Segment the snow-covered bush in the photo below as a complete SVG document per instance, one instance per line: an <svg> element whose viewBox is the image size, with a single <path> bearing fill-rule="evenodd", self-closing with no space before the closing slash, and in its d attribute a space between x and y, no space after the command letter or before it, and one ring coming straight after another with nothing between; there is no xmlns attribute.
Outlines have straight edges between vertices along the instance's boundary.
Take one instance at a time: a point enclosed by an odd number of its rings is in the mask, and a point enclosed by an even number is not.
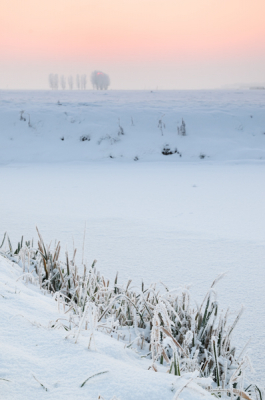
<svg viewBox="0 0 265 400"><path fill-rule="evenodd" d="M64 262L59 257L61 248L59 242L52 248L51 244L46 246L38 230L39 239L37 249L28 241L24 246L22 239L15 252L7 235L5 235L0 248L0 253L20 265L23 269L22 278L35 282L43 290L54 294L59 309L63 310L65 317L62 322L57 319L50 328L62 328L69 332L67 336L73 336L76 343L79 336L89 330L88 347L94 346L94 330L102 330L127 343L127 347L139 346L139 351L150 360L150 369L157 371L159 364L166 366L168 373L179 376L185 373L193 373L202 378L211 378L215 384L208 389L218 397L228 394L230 398L239 398L260 400L264 394L254 383L248 380L247 371L253 369L247 350L247 344L238 355L232 340L232 334L243 312L242 307L232 322L228 311L220 311L215 289L217 284L224 274L215 279L200 305L193 301L188 286L171 290L163 284L163 292L157 283L145 288L144 282L138 290L131 287L131 279L125 284L118 284L118 273L113 286L96 268L96 259L90 267L83 262L77 268L76 259L76 248L70 260L68 251ZM5 243L8 245L6 251L2 250Z"/></svg>
<svg viewBox="0 0 265 400"><path fill-rule="evenodd" d="M91 139L89 135L84 135L80 136L80 141L84 142L85 141L90 141Z"/></svg>
<svg viewBox="0 0 265 400"><path fill-rule="evenodd" d="M179 152L177 148L171 149L169 145L167 144L163 147L162 152L163 155L168 155L177 154L181 157L182 156L180 152Z"/></svg>

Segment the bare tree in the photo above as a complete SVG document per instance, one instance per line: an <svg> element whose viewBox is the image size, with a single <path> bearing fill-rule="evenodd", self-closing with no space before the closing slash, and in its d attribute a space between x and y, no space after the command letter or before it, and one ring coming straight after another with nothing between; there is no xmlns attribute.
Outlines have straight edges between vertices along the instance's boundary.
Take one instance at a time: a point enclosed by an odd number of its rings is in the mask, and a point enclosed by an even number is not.
<svg viewBox="0 0 265 400"><path fill-rule="evenodd" d="M71 75L69 76L68 77L68 85L70 90L73 90L74 81L73 80L73 76Z"/></svg>
<svg viewBox="0 0 265 400"><path fill-rule="evenodd" d="M50 73L48 79L50 88L53 89L54 89L53 84L53 75L54 74Z"/></svg>
<svg viewBox="0 0 265 400"><path fill-rule="evenodd" d="M54 85L54 89L56 89L57 90L59 86L59 79L58 74L54 74L53 77Z"/></svg>
<svg viewBox="0 0 265 400"><path fill-rule="evenodd" d="M92 72L91 77L91 82L93 86L94 89L101 90L107 90L110 84L110 80L109 76L105 73L95 70L97 71Z"/></svg>
<svg viewBox="0 0 265 400"><path fill-rule="evenodd" d="M80 83L81 89L85 90L86 88L87 82L87 78L86 74L82 74L81 76Z"/></svg>
<svg viewBox="0 0 265 400"><path fill-rule="evenodd" d="M76 76L76 83L77 89L80 89L80 77L78 73Z"/></svg>
<svg viewBox="0 0 265 400"><path fill-rule="evenodd" d="M58 89L58 74L56 74L50 73L49 76L49 84L50 88L54 90L54 89Z"/></svg>
<svg viewBox="0 0 265 400"><path fill-rule="evenodd" d="M61 75L60 83L61 85L61 87L64 91L66 87L66 80L64 75Z"/></svg>

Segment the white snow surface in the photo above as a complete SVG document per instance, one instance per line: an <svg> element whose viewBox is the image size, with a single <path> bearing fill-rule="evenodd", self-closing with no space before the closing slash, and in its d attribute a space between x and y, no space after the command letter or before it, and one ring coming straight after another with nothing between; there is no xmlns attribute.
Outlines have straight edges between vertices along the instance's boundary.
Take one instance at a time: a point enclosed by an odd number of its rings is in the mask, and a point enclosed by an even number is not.
<svg viewBox="0 0 265 400"><path fill-rule="evenodd" d="M36 237L35 224L39 228L46 242L57 239L71 250L73 237L80 256L82 247L84 226L86 221L86 247L85 256L88 261L98 260L98 270L113 280L118 270L120 282L132 278L137 286L143 279L146 284L161 280L171 288L191 283L194 296L198 301L202 299L214 278L221 272L228 271L227 277L217 285L220 308L230 307L233 318L243 302L245 311L235 332L234 341L239 351L251 336L252 358L259 382L264 386L265 274L265 213L264 209L265 187L265 92L253 91L92 92L40 91L33 92L0 91L0 236L7 230L14 244L23 234L26 240ZM53 301L17 282L36 299L35 319L44 325L56 312ZM52 334L56 344L53 357L64 357L55 349L67 348L60 332L43 331L29 324L27 328L40 334L40 343ZM19 351L18 327L24 318L20 317L10 320L9 329L15 335L12 344ZM89 352L81 342L68 354L79 353L82 368ZM32 370L39 353L33 357L25 350L20 358ZM125 393L116 390L120 386L115 384L112 392L105 396L109 400L114 394L122 400L128 399L132 389ZM7 301L0 296L1 311L17 313L15 309L20 306L15 294L11 311L6 308ZM48 396L27 371L25 386L34 385L39 395ZM63 374L59 373L44 377L48 387L63 379ZM105 393L97 389L105 386L107 374L96 378L98 383L92 396ZM186 124L187 136L178 136L177 129L183 118ZM166 144L172 150L177 149L179 153L166 156L161 153ZM90 366L81 378L85 378L98 369ZM110 339L104 336L99 345L105 347ZM141 363L139 376L149 373ZM161 374L161 388L169 377ZM11 389L9 382L3 382L7 391ZM121 125L125 135L118 135ZM73 364L72 369L78 377L77 369ZM26 121L20 120L21 110ZM161 118L163 133L158 125ZM9 276L9 285L15 284ZM35 375L41 381L42 373ZM91 140L80 141L85 136ZM8 273L17 269L13 266Z"/></svg>
<svg viewBox="0 0 265 400"><path fill-rule="evenodd" d="M0 256L1 335L0 340L1 352L0 375L0 387L1 399L31 400L40 399L64 399L73 400L79 399L96 400L100 394L104 399L109 400L114 397L126 400L172 400L176 391L182 388L193 375L187 374L178 378L163 371L157 372L148 370L152 360L141 359L139 354L130 349L124 348L124 343L98 331L95 335L96 349L88 350L88 337L80 336L76 344L72 338L65 339L67 332L50 328L50 322L54 322L59 318L64 318L63 312L59 313L54 299L49 295L42 294L36 287L21 280L21 268ZM209 400L213 397L194 381L181 392L181 398L185 400L204 399ZM85 380L93 375L105 371L109 372L91 378L82 388L81 385ZM175 391L171 391L173 382Z"/></svg>

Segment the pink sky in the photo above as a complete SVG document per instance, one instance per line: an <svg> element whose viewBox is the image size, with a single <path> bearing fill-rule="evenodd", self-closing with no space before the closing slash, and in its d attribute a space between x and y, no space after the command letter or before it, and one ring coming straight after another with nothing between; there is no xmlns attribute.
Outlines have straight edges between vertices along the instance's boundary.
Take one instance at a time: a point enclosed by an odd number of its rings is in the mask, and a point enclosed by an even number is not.
<svg viewBox="0 0 265 400"><path fill-rule="evenodd" d="M68 75L79 73L89 74L95 69L101 69L110 74L113 88L132 89L155 88L174 89L219 87L223 84L261 82L265 82L265 0L100 0L0 0L0 88L47 88L47 76L49 72Z"/></svg>

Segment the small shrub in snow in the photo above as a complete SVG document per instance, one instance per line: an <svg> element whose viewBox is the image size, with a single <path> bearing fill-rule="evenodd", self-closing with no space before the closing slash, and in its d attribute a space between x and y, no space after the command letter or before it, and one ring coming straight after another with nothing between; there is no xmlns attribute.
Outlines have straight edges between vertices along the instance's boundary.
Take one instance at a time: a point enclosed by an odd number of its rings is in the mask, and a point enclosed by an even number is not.
<svg viewBox="0 0 265 400"><path fill-rule="evenodd" d="M120 118L118 121L118 127L119 127L118 131L118 135L124 135L125 134L124 131L123 127L120 125Z"/></svg>
<svg viewBox="0 0 265 400"><path fill-rule="evenodd" d="M177 148L176 148L173 150L170 148L168 144L166 145L165 145L162 151L163 156L164 155L168 155L177 154L181 157L182 156L180 152L179 152Z"/></svg>
<svg viewBox="0 0 265 400"><path fill-rule="evenodd" d="M181 125L177 127L178 133L178 134L182 136L186 136L187 135L186 130L186 125L183 119L182 118L182 122Z"/></svg>
<svg viewBox="0 0 265 400"><path fill-rule="evenodd" d="M33 127L30 120L30 114L28 114L29 119L28 121L28 125L30 128L34 128Z"/></svg>
<svg viewBox="0 0 265 400"><path fill-rule="evenodd" d="M24 115L25 111L23 110L21 111L20 112L20 120L22 121L26 121L26 117ZM32 128L33 128L33 127L30 120L30 115L29 113L25 113L28 115L28 126Z"/></svg>
<svg viewBox="0 0 265 400"><path fill-rule="evenodd" d="M162 136L163 136L164 130L163 132L163 128L165 128L165 124L163 122L163 118L165 114L164 113L158 121L158 127L160 131Z"/></svg>
<svg viewBox="0 0 265 400"><path fill-rule="evenodd" d="M90 141L91 139L89 135L84 135L80 136L80 141L84 142L85 141Z"/></svg>
<svg viewBox="0 0 265 400"><path fill-rule="evenodd" d="M22 115L24 114L24 110L23 110L21 111L20 112L20 120L25 121L26 121L26 118Z"/></svg>

